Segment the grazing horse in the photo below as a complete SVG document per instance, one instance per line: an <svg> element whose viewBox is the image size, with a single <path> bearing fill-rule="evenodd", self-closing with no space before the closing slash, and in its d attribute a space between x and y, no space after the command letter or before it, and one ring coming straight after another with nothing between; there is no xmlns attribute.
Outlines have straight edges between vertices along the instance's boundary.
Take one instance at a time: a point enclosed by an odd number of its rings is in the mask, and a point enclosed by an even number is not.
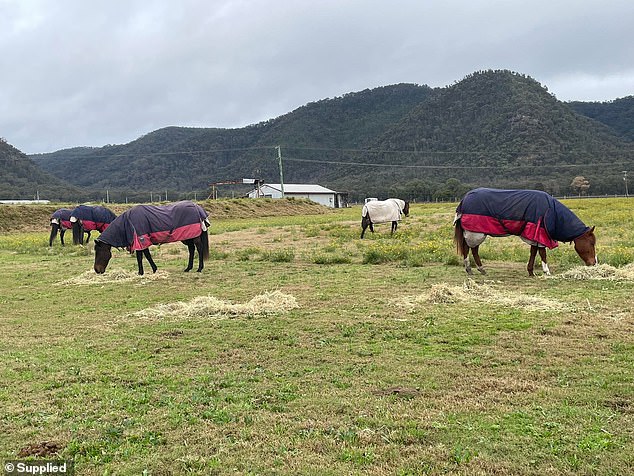
<svg viewBox="0 0 634 476"><path fill-rule="evenodd" d="M391 198L384 201L372 200L364 204L362 211L362 230L360 238L362 239L366 230L369 226L372 233L374 233L374 224L392 222L391 231L392 235L396 231L398 223L402 215L409 216L409 202L398 199Z"/></svg>
<svg viewBox="0 0 634 476"><path fill-rule="evenodd" d="M51 246L59 231L60 236L60 240L63 247L64 245L64 237L65 231L72 228L72 224L70 220L72 209L62 208L57 210L52 214L50 219L51 231L49 239L49 246Z"/></svg>
<svg viewBox="0 0 634 476"><path fill-rule="evenodd" d="M486 274L478 252L479 247L488 236L520 236L531 248L527 269L530 276L534 276L534 263L538 251L541 259L544 274L550 275L546 257L546 248L553 249L558 246L558 241L567 242L574 242L575 249L586 265L597 265L594 229L587 226L569 209L560 202L545 192L533 190L505 190L478 188L467 193L457 207L454 222L455 229L454 238L458 254L462 256L466 272L473 275L468 256L470 249L478 269L482 274Z"/></svg>
<svg viewBox="0 0 634 476"><path fill-rule="evenodd" d="M87 232L86 244L90 240L90 231L96 230L102 233L117 216L112 211L102 206L94 206L80 205L72 211L70 219L72 223L73 235L73 244L84 244L83 232Z"/></svg>
<svg viewBox="0 0 634 476"><path fill-rule="evenodd" d="M130 253L136 252L139 276L144 274L142 261L144 256L148 261L154 273L157 269L148 249L151 245L181 241L188 246L189 254L188 267L183 271L188 272L193 268L194 250L197 250L199 258L198 272L202 271L205 261L209 256L209 245L207 229L209 225L208 215L202 207L190 201L183 201L164 206L142 205L134 206L116 218L95 242L95 256L94 269L96 273L100 274L104 273L111 257L111 247L126 248Z"/></svg>

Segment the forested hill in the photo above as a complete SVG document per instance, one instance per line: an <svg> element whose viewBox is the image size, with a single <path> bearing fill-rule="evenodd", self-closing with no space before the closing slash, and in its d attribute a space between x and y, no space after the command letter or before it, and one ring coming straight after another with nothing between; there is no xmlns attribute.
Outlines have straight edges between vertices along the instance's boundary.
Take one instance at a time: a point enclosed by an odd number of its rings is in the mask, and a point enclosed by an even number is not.
<svg viewBox="0 0 634 476"><path fill-rule="evenodd" d="M81 148L34 156L34 160L45 170L74 184L89 187L103 195L107 188L115 199L117 193L146 201L150 194L168 192L176 198L208 193L211 182L250 177L279 183L279 169L276 145L281 145L285 182L316 183L349 193L352 200L370 196L396 195L414 199L459 197L470 186L486 186L540 188L555 194L571 193L570 184L575 175L584 175L590 182L590 193L620 193L623 186L621 172L634 165L633 146L607 125L577 113L572 105L557 100L546 88L530 77L508 71L482 71L444 88L402 84L367 90L308 104L278 118L239 129L204 129L171 127L152 132L128 144L98 148Z"/></svg>
<svg viewBox="0 0 634 476"><path fill-rule="evenodd" d="M130 197L140 194L144 198L152 191L159 194L167 190L174 196L189 192L209 193L209 183L245 177L256 177L271 181L279 181L278 161L275 146L281 144L285 152L287 145L316 148L331 148L368 147L380 134L407 114L412 107L424 100L431 94L431 88L412 84L400 84L347 94L341 97L310 103L278 118L240 129L217 129L170 127L155 131L127 144L94 148L77 148L33 156L34 160L46 171L80 185L101 190L121 190ZM289 170L287 181L306 182L309 178ZM310 178L317 181L320 177L316 176Z"/></svg>
<svg viewBox="0 0 634 476"><path fill-rule="evenodd" d="M608 126L615 131L621 136L627 140L634 141L634 96L627 97L605 102L584 102L574 101L569 103L572 108L577 112L596 120Z"/></svg>
<svg viewBox="0 0 634 476"><path fill-rule="evenodd" d="M484 71L470 75L456 84L439 90L428 100L412 110L408 116L384 134L376 145L376 149L396 152L382 154L380 160L411 165L444 167L409 171L407 175L423 178L427 174L432 174L437 181L454 178L466 184L520 188L540 188L556 194L570 193L569 185L574 175L583 175L591 181L592 192L603 193L622 189L622 162L634 164L634 144L625 142L610 128L577 113L568 105L556 99L547 89L532 78L508 71ZM409 151L406 155L395 151Z"/></svg>
<svg viewBox="0 0 634 476"><path fill-rule="evenodd" d="M44 172L38 167L23 153L8 143L0 137L0 199L35 199L38 195L43 199L61 199L72 195L78 196L82 193L76 188L68 185L58 178Z"/></svg>

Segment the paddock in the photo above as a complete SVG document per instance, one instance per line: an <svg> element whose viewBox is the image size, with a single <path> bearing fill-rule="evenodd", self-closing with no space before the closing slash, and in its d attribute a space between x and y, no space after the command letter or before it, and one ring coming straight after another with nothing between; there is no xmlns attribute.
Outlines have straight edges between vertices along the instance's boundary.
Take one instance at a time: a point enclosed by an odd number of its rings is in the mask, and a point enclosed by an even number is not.
<svg viewBox="0 0 634 476"><path fill-rule="evenodd" d="M113 251L111 276L94 274L92 246L48 248L48 222L0 235L0 329L3 417L0 454L6 460L38 452L73 460L78 474L195 473L318 473L325 469L335 474L626 474L632 466L634 327L633 230L622 224L634 222L630 199L600 199L566 203L587 222L597 225L599 266L581 275L575 250L564 244L549 255L552 277L525 278L526 246L518 239L488 240L481 250L489 274L468 280L452 246L454 204L413 204L411 217L400 226L398 236L378 233L358 239L359 206L320 213L234 218L243 202L228 200L219 206L232 209L218 220L211 211L210 256L203 273L181 273L187 249L179 243L163 245L154 252L162 265L157 275L136 276L136 259L124 251Z"/></svg>

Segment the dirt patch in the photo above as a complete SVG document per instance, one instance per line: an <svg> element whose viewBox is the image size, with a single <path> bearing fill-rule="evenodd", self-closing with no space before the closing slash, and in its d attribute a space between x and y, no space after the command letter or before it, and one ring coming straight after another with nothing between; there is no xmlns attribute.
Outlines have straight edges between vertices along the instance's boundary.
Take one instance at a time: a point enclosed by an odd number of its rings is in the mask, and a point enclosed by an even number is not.
<svg viewBox="0 0 634 476"><path fill-rule="evenodd" d="M39 443L35 444L31 444L25 447L20 450L17 456L19 458L24 458L33 456L42 457L47 457L57 455L63 450L63 446L58 443L50 441L46 441Z"/></svg>
<svg viewBox="0 0 634 476"><path fill-rule="evenodd" d="M421 391L419 389L408 387L395 386L384 389L377 389L370 392L374 395L379 396L386 396L395 395L395 396L408 399L417 397L421 395Z"/></svg>
<svg viewBox="0 0 634 476"><path fill-rule="evenodd" d="M212 219L235 218L246 218L276 216L311 215L331 213L332 209L306 199L250 199L242 198L199 201L198 203L207 211ZM59 208L74 208L77 204L59 203L46 205L32 204L0 205L0 232L41 232L50 230L50 215ZM117 204L89 203L93 205L103 205L110 209L118 216L134 204Z"/></svg>
<svg viewBox="0 0 634 476"><path fill-rule="evenodd" d="M245 316L249 317L283 313L299 307L295 298L291 295L276 291L259 294L246 303L232 303L221 300L213 296L199 296L187 302L182 301L155 306L132 314L135 317L146 319L169 319L208 318L217 318Z"/></svg>
<svg viewBox="0 0 634 476"><path fill-rule="evenodd" d="M572 310L571 306L566 303L536 296L525 295L511 290L499 290L487 284L479 284L469 278L462 286L458 286L442 283L432 285L428 292L417 296L407 296L391 301L395 305L412 311L422 305L429 304L450 304L475 302L517 308L528 311L557 311Z"/></svg>

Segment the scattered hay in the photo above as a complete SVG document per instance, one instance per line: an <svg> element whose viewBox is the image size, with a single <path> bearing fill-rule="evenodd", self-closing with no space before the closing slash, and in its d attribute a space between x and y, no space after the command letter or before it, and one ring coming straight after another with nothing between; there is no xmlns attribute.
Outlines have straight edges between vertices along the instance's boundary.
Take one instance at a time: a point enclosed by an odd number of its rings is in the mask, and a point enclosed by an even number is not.
<svg viewBox="0 0 634 476"><path fill-rule="evenodd" d="M278 291L274 291L258 295L246 303L232 303L218 299L212 296L199 296L187 302L178 302L162 304L136 312L132 315L144 319L177 319L200 318L216 318L245 316L249 317L286 312L299 307L295 297Z"/></svg>
<svg viewBox="0 0 634 476"><path fill-rule="evenodd" d="M522 309L528 311L561 311L571 309L568 304L550 299L522 294L512 290L506 291L501 291L485 284L479 284L469 278L461 287L443 283L432 285L428 293L416 296L404 297L394 301L393 305L412 310L420 305L431 304L449 304L474 302Z"/></svg>
<svg viewBox="0 0 634 476"><path fill-rule="evenodd" d="M468 300L468 296L463 289L456 286L452 286L446 283L439 283L432 286L428 295L425 301L432 303L450 303L463 302Z"/></svg>
<svg viewBox="0 0 634 476"><path fill-rule="evenodd" d="M579 266L562 273L554 277L559 279L580 280L634 280L634 263L631 263L623 267L617 268L607 264L602 264L595 266Z"/></svg>
<svg viewBox="0 0 634 476"><path fill-rule="evenodd" d="M130 272L120 269L113 269L103 274L98 274L91 270L85 272L78 276L56 283L57 286L78 285L98 285L112 283L135 281L148 281L163 280L169 278L169 272L159 270L155 273L144 274L142 276L135 272Z"/></svg>

